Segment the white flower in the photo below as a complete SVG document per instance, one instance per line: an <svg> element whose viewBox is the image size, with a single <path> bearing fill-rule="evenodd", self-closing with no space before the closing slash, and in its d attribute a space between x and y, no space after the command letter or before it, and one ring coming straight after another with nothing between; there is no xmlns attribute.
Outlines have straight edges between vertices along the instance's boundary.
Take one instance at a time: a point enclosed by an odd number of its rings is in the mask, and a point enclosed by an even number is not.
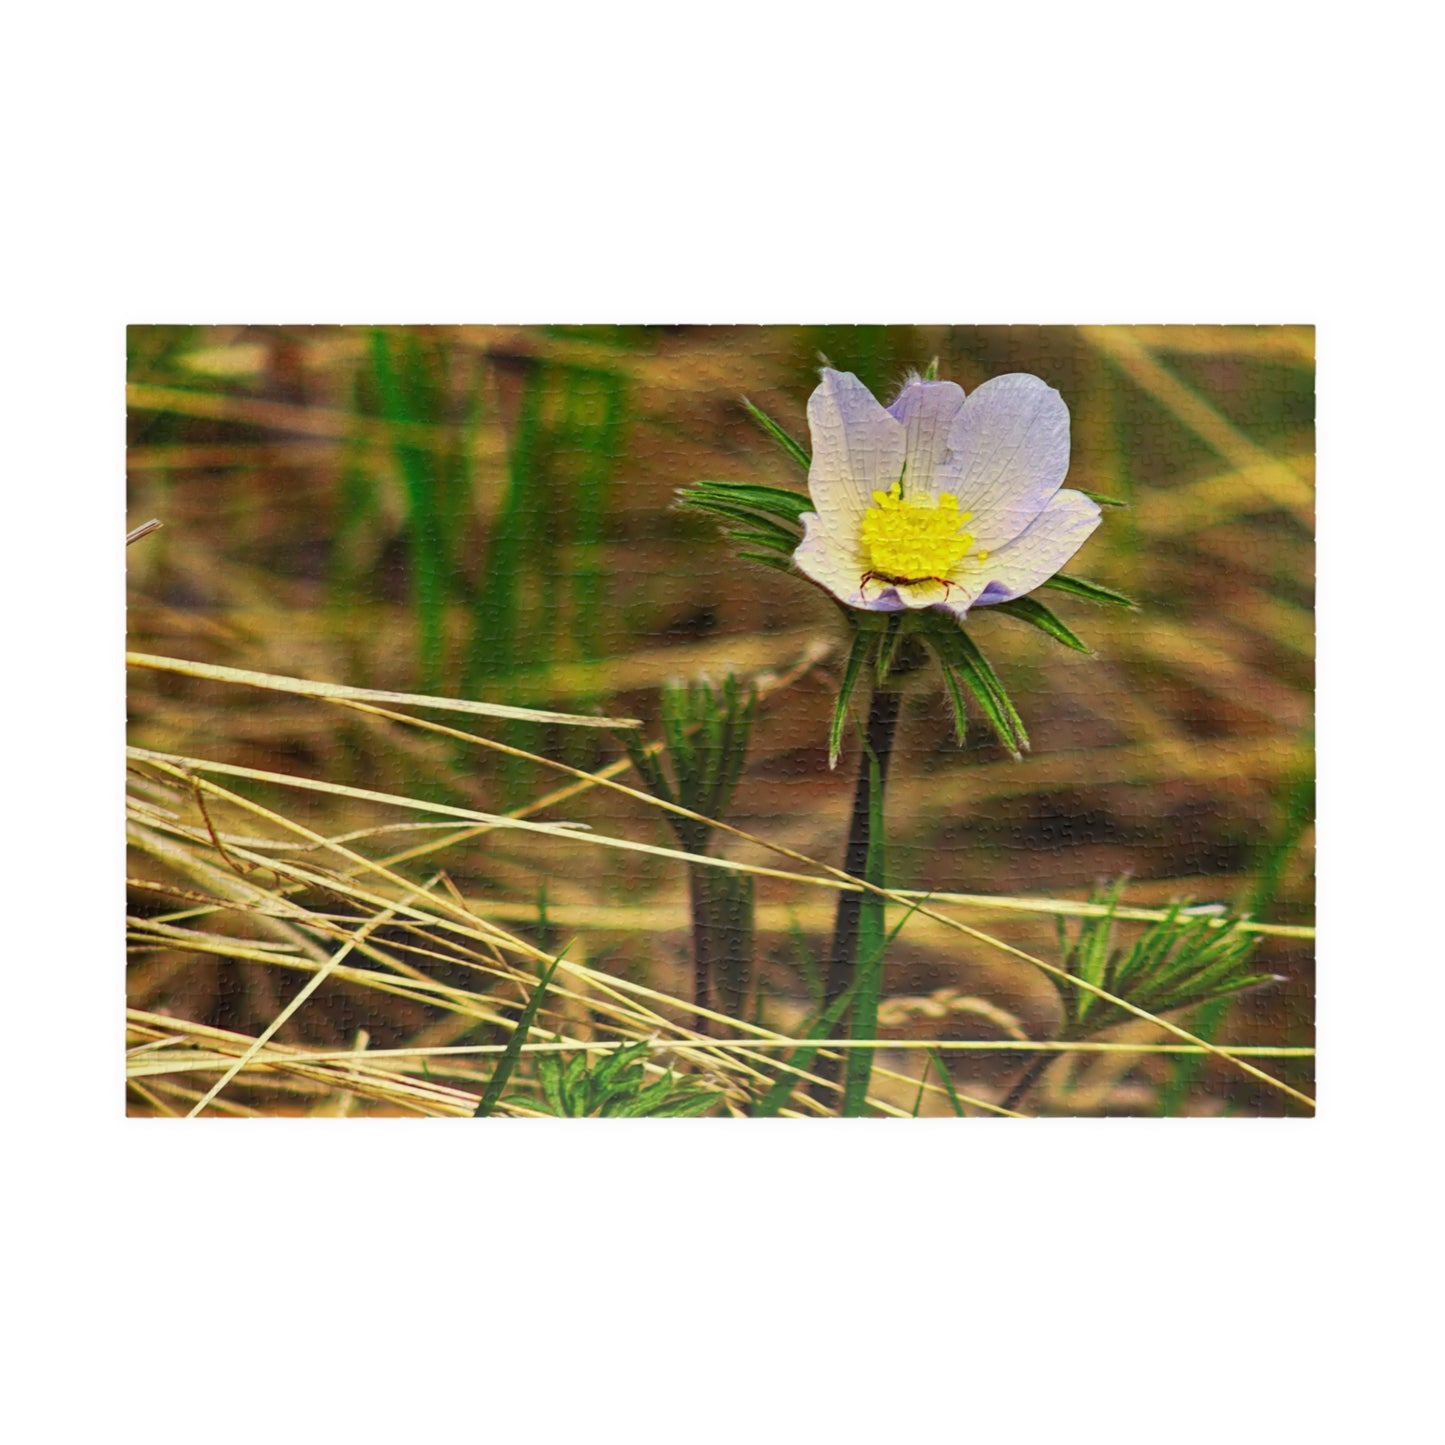
<svg viewBox="0 0 1445 1445"><path fill-rule="evenodd" d="M807 407L813 448L808 488L815 510L802 516L805 534L792 559L801 571L848 606L876 612L940 606L963 620L971 608L1013 600L1044 583L1070 559L1100 522L1100 508L1080 491L1060 490L1069 461L1069 412L1059 393L1034 375L1010 374L991 379L967 397L955 383L912 379L886 410L854 375L826 369Z"/></svg>

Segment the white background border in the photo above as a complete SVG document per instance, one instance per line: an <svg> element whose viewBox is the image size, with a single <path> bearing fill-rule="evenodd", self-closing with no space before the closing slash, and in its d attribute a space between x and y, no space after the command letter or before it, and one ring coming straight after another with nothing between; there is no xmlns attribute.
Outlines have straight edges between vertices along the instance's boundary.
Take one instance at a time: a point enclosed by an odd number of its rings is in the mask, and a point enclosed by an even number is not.
<svg viewBox="0 0 1445 1445"><path fill-rule="evenodd" d="M1433 829L1440 795L1430 607L1440 573L1438 228L1425 208L1438 187L1432 46L1395 3L1334 23L1306 5L910 6L884 16L834 5L382 6L54 6L11 22L8 334L10 903L5 1094L23 1440L101 1439L144 1426L214 1440L382 1439L436 1425L588 1437L899 1439L1000 1429L1012 1439L1266 1441L1327 1426L1343 1439L1421 1434L1439 1262L1425 1163L1439 1140L1429 1052L1440 1027ZM1315 322L1320 328L1321 1118L1311 1121L631 1126L208 1124L186 1129L120 1117L123 326L130 321Z"/></svg>

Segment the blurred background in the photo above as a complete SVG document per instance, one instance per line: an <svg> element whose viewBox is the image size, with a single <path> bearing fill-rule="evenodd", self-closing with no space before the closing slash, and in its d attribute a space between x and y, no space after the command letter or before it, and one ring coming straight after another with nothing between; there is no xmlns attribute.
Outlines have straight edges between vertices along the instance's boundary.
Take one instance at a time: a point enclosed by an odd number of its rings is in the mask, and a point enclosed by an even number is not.
<svg viewBox="0 0 1445 1445"><path fill-rule="evenodd" d="M1127 903L1222 902L1295 926L1313 921L1313 331L1306 327L137 327L128 333L129 525L159 517L165 528L129 548L129 646L136 651L329 682L642 718L652 738L664 680L734 670L791 679L765 698L729 821L826 862L841 863L857 747L830 773L825 752L843 633L832 602L805 582L734 559L711 520L674 507L675 489L695 480L756 480L803 491L806 479L743 411L745 395L806 444L805 406L821 359L858 375L883 401L930 360L967 390L1001 372L1030 371L1061 390L1073 416L1070 484L1122 500L1068 570L1130 594L1144 610L1127 614L1054 593L1049 603L1099 654L1086 658L986 609L969 626L1018 702L1035 751L1015 764L978 724L961 750L936 685L907 696L889 798L890 877L897 887L1082 899L1098 881L1128 874ZM130 676L131 740L141 746L495 811L523 806L561 781L537 768L296 698L135 669ZM668 860L574 848L509 833L423 860L500 919L570 937L591 965L684 998L689 995L686 879ZM1001 1016L1044 1038L1059 1016L1053 987L1027 964L918 920L889 950L880 1031L896 1038L998 1038ZM1131 1055L1088 1058L1052 1069L1040 1104L1070 1113L1299 1113L1286 1098L1215 1062ZM300 985L270 964L155 945L133 951L128 994L132 1007L255 1035ZM782 1030L807 1013L806 952L827 947L833 895L759 878L755 1017ZM338 983L317 993L278 1036L291 1044L346 1048L362 1029L374 1048L452 1037L443 1009ZM1313 1044L1313 949L1307 938L1266 937L1257 962L1283 977L1202 1021L1221 1042ZM673 840L657 812L600 789L538 814L664 845ZM622 756L607 732L510 723L495 736L590 771ZM976 908L965 919L1027 950L1056 957L1051 918ZM352 799L292 795L291 814L323 834L368 826L377 817ZM1022 1057L970 1054L951 1062L960 1086L997 1098ZM306 1108L237 1082L234 1098L266 1113ZM1270 1062L1295 1087L1310 1088L1311 1059ZM166 915L176 904L135 889L136 917ZM729 857L777 866L774 855L728 840ZM159 882L166 870L148 855L133 861L134 876Z"/></svg>

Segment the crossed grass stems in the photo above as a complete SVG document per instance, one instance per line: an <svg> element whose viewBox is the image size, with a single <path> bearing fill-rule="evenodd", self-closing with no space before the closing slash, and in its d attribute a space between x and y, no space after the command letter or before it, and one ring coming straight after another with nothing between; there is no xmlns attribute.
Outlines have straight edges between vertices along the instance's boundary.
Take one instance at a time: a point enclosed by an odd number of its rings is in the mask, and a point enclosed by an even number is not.
<svg viewBox="0 0 1445 1445"><path fill-rule="evenodd" d="M334 1096L340 1113L358 1096L423 1114L473 1114L479 1097L445 1079L485 1086L488 1080L458 1065L463 1057L610 1053L637 1047L644 1075L657 1082L670 1076L661 1056L689 1065L730 1115L743 1117L750 1100L793 1080L782 1115L828 1115L826 1099L843 1088L810 1066L814 1058L836 1060L850 1048L924 1052L926 1065L917 1079L874 1063L874 1076L941 1099L951 1108L1018 1117L1013 1109L957 1091L939 1056L944 1051L1032 1053L1039 1058L1092 1053L1210 1055L1311 1110L1313 1099L1242 1057L1310 1057L1313 1049L1221 1047L933 906L1011 904L1063 916L1098 917L1097 906L881 888L787 847L617 781L627 759L591 773L484 736L381 706L399 702L463 712L512 716L528 710L327 685L133 654L132 665L294 693L501 753L569 776L572 782L503 815L145 749L129 749L133 769L175 800L193 800L202 825L187 825L167 802L131 800L131 842L169 869L187 875L209 893L133 878L132 887L190 905L156 919L131 918L133 949L186 949L308 971L312 978L257 1038L132 1009L128 1084L157 1113L179 1113L166 1098L189 1104L188 1114L256 1112L222 1097L232 1080ZM864 891L1015 959L1173 1036L1175 1043L794 1038L596 969L530 942L472 908L442 871L420 886L395 868L497 829L511 829L835 891ZM273 1037L326 981L335 979L448 1010L473 1028L490 1023L515 1032L509 1044L463 1044L381 1050L317 1051L279 1045ZM558 824L530 822L527 817L598 786L717 830L815 871L802 873L692 853ZM467 824L459 832L444 823L384 825L329 838L212 780L215 773L435 814ZM517 1000L434 981L401 954L462 966L523 991ZM282 940L272 945L179 926L218 911L242 912ZM371 836L417 828L449 831L377 862L347 846ZM236 808L301 841L243 839L218 830L211 807ZM370 913L320 913L291 897L310 888ZM620 1042L570 1037L561 1026L598 1020L624 1036ZM290 850L328 852L343 861L339 870L309 868L284 855ZM635 720L545 714L550 721L584 726L637 727ZM716 1037L676 1022L660 1009L691 1015L743 1037ZM764 680L764 694L788 685L820 659L814 652L788 674ZM501 1012L540 1001L545 978L548 1008L521 1022ZM868 1093L865 1105L879 1114L908 1117L910 1111ZM203 1094L167 1076L219 1073ZM514 1094L502 1101L508 1114L545 1113ZM372 941L381 927L425 941ZM1119 916L1158 920L1164 912L1129 908ZM1249 922L1249 932L1313 933ZM394 890L392 896L361 885L367 875ZM312 935L334 939L340 946L329 955ZM379 966L372 970L346 962L354 953ZM419 1081L400 1066L409 1060L423 1072Z"/></svg>

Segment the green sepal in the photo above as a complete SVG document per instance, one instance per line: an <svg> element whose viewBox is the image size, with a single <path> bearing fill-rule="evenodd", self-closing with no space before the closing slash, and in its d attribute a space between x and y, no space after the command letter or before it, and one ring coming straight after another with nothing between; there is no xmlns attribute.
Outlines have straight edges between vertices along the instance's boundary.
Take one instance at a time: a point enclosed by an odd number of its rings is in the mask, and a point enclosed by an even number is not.
<svg viewBox="0 0 1445 1445"><path fill-rule="evenodd" d="M730 529L724 534L730 539L743 544L765 547L790 559L797 546L797 539L784 537L777 533L759 530Z"/></svg>
<svg viewBox="0 0 1445 1445"><path fill-rule="evenodd" d="M997 716L991 715L996 727L1001 727L1000 736L1017 757L1030 749L1030 741L1021 718L992 667L967 632L959 628L956 633L965 663L961 669L965 683L984 706L988 699L997 710Z"/></svg>
<svg viewBox="0 0 1445 1445"><path fill-rule="evenodd" d="M1097 583L1059 572L1040 585L1058 590L1103 604L1118 606L1133 610L1140 610L1138 604L1123 594Z"/></svg>
<svg viewBox="0 0 1445 1445"><path fill-rule="evenodd" d="M940 667L946 691L953 715L957 740L960 746L965 744L967 735L968 717L962 689L955 669L940 657Z"/></svg>
<svg viewBox="0 0 1445 1445"><path fill-rule="evenodd" d="M974 642L951 616L935 609L927 609L922 615L921 632L933 647L946 671L951 668L974 697L1003 744L1017 761L1030 746L1027 732L1018 713L992 668Z"/></svg>
<svg viewBox="0 0 1445 1445"><path fill-rule="evenodd" d="M750 560L783 573L790 574L794 571L789 562L772 553L761 553L746 551L741 551L736 554L740 560Z"/></svg>
<svg viewBox="0 0 1445 1445"><path fill-rule="evenodd" d="M809 494L747 481L702 480L676 490L680 504L712 510L722 506L745 508L797 524L803 514L815 510Z"/></svg>
<svg viewBox="0 0 1445 1445"><path fill-rule="evenodd" d="M993 605L991 609L1017 618L1037 628L1070 648L1091 656L1094 651L1086 644L1060 619L1051 610L1031 596L1026 596Z"/></svg>
<svg viewBox="0 0 1445 1445"><path fill-rule="evenodd" d="M886 682L901 642L907 631L907 613L892 613L887 615L887 620L875 660L875 673L877 681L880 685Z"/></svg>
<svg viewBox="0 0 1445 1445"><path fill-rule="evenodd" d="M1116 508L1127 508L1131 505L1126 501L1110 497L1088 490L1080 488L1074 488L1101 507Z"/></svg>
<svg viewBox="0 0 1445 1445"><path fill-rule="evenodd" d="M828 760L830 770L835 768L841 751L841 741L850 701L864 663L875 642L875 635L860 629L855 633L840 685L829 733L828 746Z"/></svg>
<svg viewBox="0 0 1445 1445"><path fill-rule="evenodd" d="M750 415L788 456L806 471L810 468L811 460L808 451L776 422L746 397L741 397L741 404Z"/></svg>

